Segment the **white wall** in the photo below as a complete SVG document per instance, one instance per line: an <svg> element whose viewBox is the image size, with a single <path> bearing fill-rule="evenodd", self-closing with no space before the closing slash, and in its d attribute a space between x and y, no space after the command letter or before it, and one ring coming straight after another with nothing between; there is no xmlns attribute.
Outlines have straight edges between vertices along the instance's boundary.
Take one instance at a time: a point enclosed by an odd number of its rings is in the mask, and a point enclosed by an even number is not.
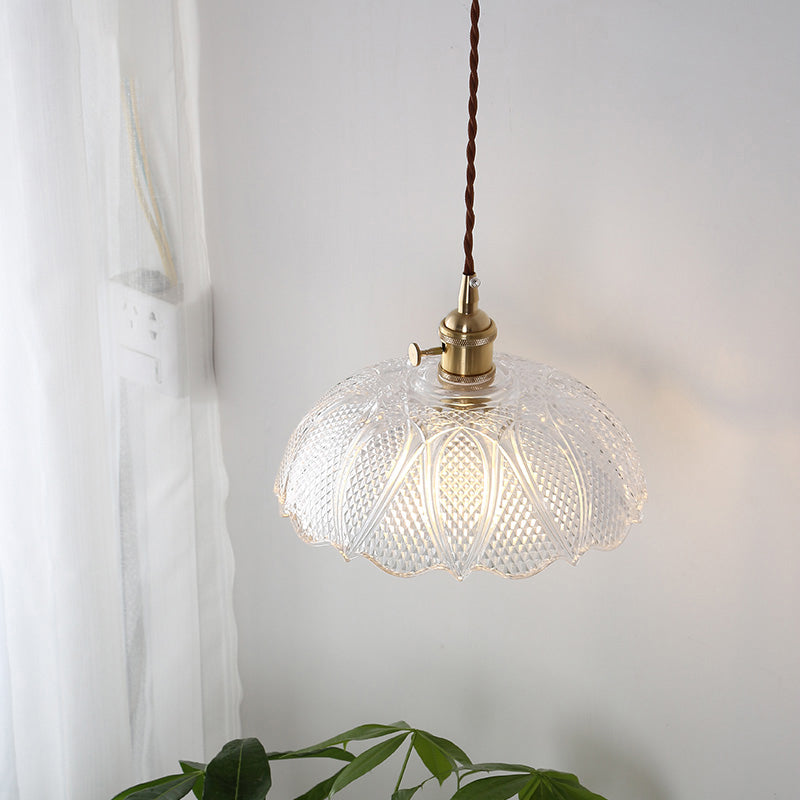
<svg viewBox="0 0 800 800"><path fill-rule="evenodd" d="M800 541L800 322L800 6L791 1L485 2L482 19L476 246L483 305L500 325L499 349L557 365L595 388L627 425L640 450L650 489L644 521L614 553L589 553L575 569L560 562L526 582L476 574L460 584L444 573L395 580L364 561L345 564L335 551L302 545L278 511L271 484L293 425L329 386L367 364L404 353L410 339L435 343L437 322L454 304L462 258L468 12L466 0L267 2L201 0L204 162L225 449L230 478L229 522L237 559L237 599L245 730L274 747L300 746L359 722L405 718L456 740L476 759L518 760L577 772L587 785L613 799L795 798L800 777L800 634L798 630ZM304 787L283 769L279 797Z"/></svg>

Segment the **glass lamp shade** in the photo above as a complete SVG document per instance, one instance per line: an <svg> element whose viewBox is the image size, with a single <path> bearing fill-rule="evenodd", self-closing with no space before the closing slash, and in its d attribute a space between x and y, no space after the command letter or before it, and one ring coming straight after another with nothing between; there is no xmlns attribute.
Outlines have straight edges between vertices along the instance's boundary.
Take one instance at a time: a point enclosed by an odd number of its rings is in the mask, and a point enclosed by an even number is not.
<svg viewBox="0 0 800 800"><path fill-rule="evenodd" d="M275 486L283 514L290 517L299 535L309 543L335 545L346 559L362 554L389 573L406 577L431 569L446 569L460 580L472 570L485 570L516 578L532 575L561 557L574 564L590 548L612 549L623 540L631 524L638 521L647 494L638 458L628 433L592 390L553 368L508 355L496 355L496 376L491 386L480 388L444 387L437 376L438 359L428 357L418 368L399 358L364 370L331 389L300 423L289 441Z"/></svg>

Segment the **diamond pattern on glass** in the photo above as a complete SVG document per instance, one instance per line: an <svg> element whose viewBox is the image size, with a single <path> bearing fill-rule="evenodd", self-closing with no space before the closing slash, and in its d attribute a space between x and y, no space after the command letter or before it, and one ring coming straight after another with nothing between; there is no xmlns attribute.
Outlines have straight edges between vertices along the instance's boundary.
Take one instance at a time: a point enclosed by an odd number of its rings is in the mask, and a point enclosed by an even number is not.
<svg viewBox="0 0 800 800"><path fill-rule="evenodd" d="M392 499L374 532L365 544L364 555L393 574L411 575L437 566L442 562L430 534L424 503L421 493L421 457L418 456L415 463L408 472L402 484Z"/></svg>
<svg viewBox="0 0 800 800"><path fill-rule="evenodd" d="M368 405L362 398L360 403L333 404L328 408L328 412L314 425L307 426L303 436L296 444L293 465L286 468L286 486L283 510L289 516L304 519L302 530L304 537L313 542L329 541L341 547L346 545L345 532L337 526L334 513L334 500L344 454L347 446L357 435L363 423L364 414ZM314 487L314 493L309 493L309 487Z"/></svg>
<svg viewBox="0 0 800 800"><path fill-rule="evenodd" d="M568 449L557 438L557 429L554 425L549 429L539 425L535 428L531 419L523 416L516 429L519 447L524 459L528 474L545 508L556 526L559 539L563 541L571 553L580 549L582 538L582 509L584 502L583 490L578 480Z"/></svg>
<svg viewBox="0 0 800 800"><path fill-rule="evenodd" d="M491 536L475 568L491 570L512 577L526 577L539 571L561 555L551 537L547 535L535 509L515 473L504 462L502 473L502 490L496 511Z"/></svg>
<svg viewBox="0 0 800 800"><path fill-rule="evenodd" d="M339 494L340 513L336 515L348 535L349 541L358 540L364 524L380 499L408 439L407 426L401 424L386 426L382 420L363 431L352 450L347 455L342 466L342 489Z"/></svg>
<svg viewBox="0 0 800 800"><path fill-rule="evenodd" d="M434 358L415 369L400 359L380 363L340 383L302 420L288 444L275 486L283 512L291 518L299 534L309 542L334 544L345 556L364 555L392 574L411 575L432 568L446 569L460 579L472 569L488 570L512 577L530 576L561 557L573 563L590 547L611 548L622 542L631 523L638 521L647 495L638 457L626 430L589 388L553 368L505 355L497 355L497 376L489 388L444 387L438 380Z"/></svg>
<svg viewBox="0 0 800 800"><path fill-rule="evenodd" d="M480 536L486 514L487 465L477 440L464 427L460 427L443 442L433 469L438 479L435 483L436 517L446 553L450 558L449 568L458 575L466 574L471 569L476 536Z"/></svg>

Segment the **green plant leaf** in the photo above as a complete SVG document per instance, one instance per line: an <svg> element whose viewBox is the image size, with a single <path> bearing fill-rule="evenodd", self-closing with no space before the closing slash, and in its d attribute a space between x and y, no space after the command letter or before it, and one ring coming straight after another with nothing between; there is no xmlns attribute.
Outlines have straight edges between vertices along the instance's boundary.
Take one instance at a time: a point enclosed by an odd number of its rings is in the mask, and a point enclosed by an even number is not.
<svg viewBox="0 0 800 800"><path fill-rule="evenodd" d="M438 781L440 785L452 774L454 767L451 757L437 744L432 741L425 733L418 731L413 734L413 745L415 750L425 766Z"/></svg>
<svg viewBox="0 0 800 800"><path fill-rule="evenodd" d="M354 759L356 755L338 747L325 747L314 750L291 751L271 752L267 753L268 760L284 760L321 757L335 759L348 762Z"/></svg>
<svg viewBox="0 0 800 800"><path fill-rule="evenodd" d="M448 755L454 765L470 765L470 759L463 750L450 740L434 735L426 731L418 731L422 734L446 754Z"/></svg>
<svg viewBox="0 0 800 800"><path fill-rule="evenodd" d="M193 771L198 771L202 774L197 779L192 789L194 794L198 800L202 800L206 765L198 762L180 760L179 763L184 773L189 773Z"/></svg>
<svg viewBox="0 0 800 800"><path fill-rule="evenodd" d="M334 783L344 768L329 778L317 784L302 795L294 799L296 800L326 800L329 796Z"/></svg>
<svg viewBox="0 0 800 800"><path fill-rule="evenodd" d="M402 731L409 731L410 727L403 720L389 725L377 724L365 724L351 729L311 746L293 751L286 751L294 754L294 757L304 757L306 754L324 749L332 745L343 745L349 742L378 738Z"/></svg>
<svg viewBox="0 0 800 800"><path fill-rule="evenodd" d="M540 778L537 772L531 776L530 782L519 792L519 800L534 800L536 796L537 790L540 784Z"/></svg>
<svg viewBox="0 0 800 800"><path fill-rule="evenodd" d="M112 800L178 800L190 792L196 780L203 773L197 772L171 775L134 786L116 795Z"/></svg>
<svg viewBox="0 0 800 800"><path fill-rule="evenodd" d="M464 773L466 776L480 772L494 772L531 773L536 772L535 768L526 765L505 763L501 762L483 762L475 764L469 763L464 765L468 771Z"/></svg>
<svg viewBox="0 0 800 800"><path fill-rule="evenodd" d="M540 779L540 787L530 795L530 800L549 800L553 798L557 800L606 800L602 796L595 793L580 784L578 778L574 774L548 770L540 770L536 772Z"/></svg>
<svg viewBox="0 0 800 800"><path fill-rule="evenodd" d="M560 782L575 785L580 785L579 780L575 774L568 773L552 770L537 770L538 773L543 776Z"/></svg>
<svg viewBox="0 0 800 800"><path fill-rule="evenodd" d="M494 776L478 779L462 787L453 795L451 800L506 800L517 794L524 789L531 779L529 774L515 775Z"/></svg>
<svg viewBox="0 0 800 800"><path fill-rule="evenodd" d="M406 731L401 734L385 741L379 743L359 754L355 759L342 769L332 786L330 794L332 795L373 769L392 755L409 735L410 731Z"/></svg>
<svg viewBox="0 0 800 800"><path fill-rule="evenodd" d="M256 738L247 738L229 741L206 767L203 800L263 800L271 785L270 765L263 747Z"/></svg>
<svg viewBox="0 0 800 800"><path fill-rule="evenodd" d="M424 784L424 782L416 786L404 789L399 789L393 793L391 800L410 800L414 795Z"/></svg>

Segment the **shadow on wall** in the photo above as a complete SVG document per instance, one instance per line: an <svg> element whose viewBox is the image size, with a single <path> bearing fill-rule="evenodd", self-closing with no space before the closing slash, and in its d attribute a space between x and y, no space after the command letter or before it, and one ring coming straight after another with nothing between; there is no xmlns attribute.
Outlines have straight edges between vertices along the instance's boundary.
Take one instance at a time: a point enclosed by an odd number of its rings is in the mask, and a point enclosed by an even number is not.
<svg viewBox="0 0 800 800"><path fill-rule="evenodd" d="M573 733L563 735L562 746L572 754L571 762L581 765L580 778L588 787L603 787L605 794L610 797L620 796L653 800L674 800L674 796L668 792L665 782L657 773L655 766L649 765L645 753L633 751L627 739L624 747L615 747L606 740L601 741L593 736Z"/></svg>

